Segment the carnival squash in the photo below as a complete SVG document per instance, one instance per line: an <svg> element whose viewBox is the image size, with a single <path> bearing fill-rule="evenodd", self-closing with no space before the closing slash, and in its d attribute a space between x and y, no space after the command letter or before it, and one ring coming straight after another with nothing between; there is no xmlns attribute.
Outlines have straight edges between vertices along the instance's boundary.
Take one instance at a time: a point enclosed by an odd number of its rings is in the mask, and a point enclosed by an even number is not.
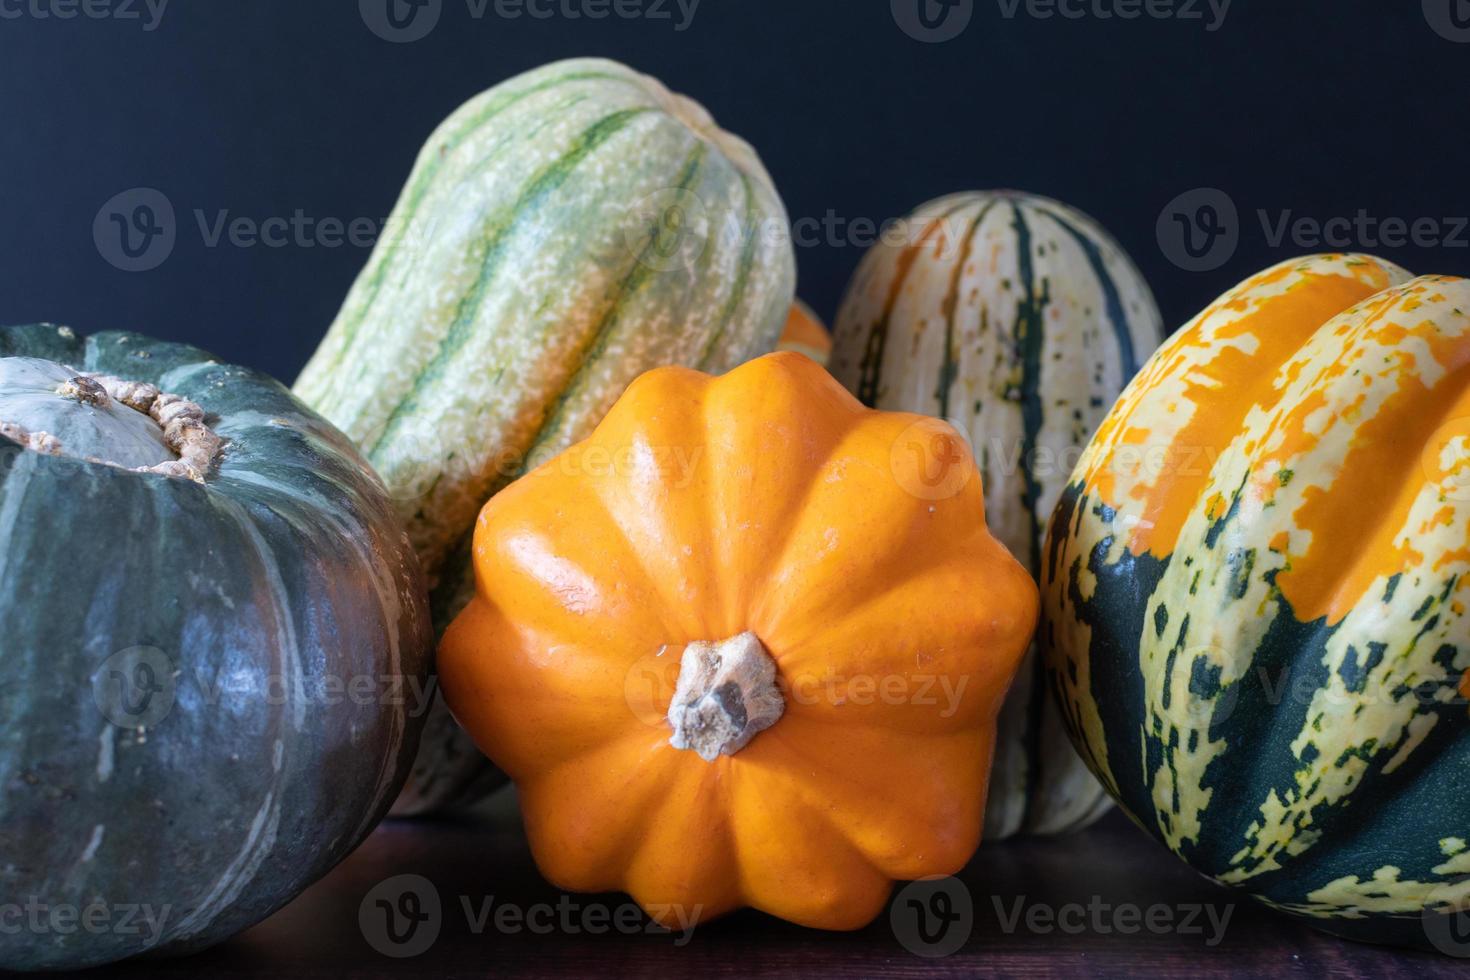
<svg viewBox="0 0 1470 980"><path fill-rule="evenodd" d="M1080 751L1109 790L1137 821L1198 870L1331 931L1355 938L1427 946L1448 935L1450 912L1470 903L1470 721L1465 698L1470 640L1470 280L1410 276L1392 264L1363 255L1323 255L1282 263L1230 291L1179 332L1148 362L1104 423L1073 476L1054 517L1043 568L1049 670Z"/></svg>
<svg viewBox="0 0 1470 980"><path fill-rule="evenodd" d="M477 96L449 116L427 141L375 251L295 387L296 394L354 439L387 484L432 584L436 624L441 630L471 593L468 537L485 498L526 470L588 434L631 380L654 366L677 364L719 372L774 348L794 295L795 259L783 206L758 156L744 140L720 129L701 105L622 65L597 58L553 63L510 79ZM435 708L400 812L425 812L475 795L496 779L446 714Z"/></svg>
<svg viewBox="0 0 1470 980"><path fill-rule="evenodd" d="M0 969L74 969L148 952L182 953L217 942L267 917L323 874L364 839L402 786L417 744L433 643L424 578L382 486L348 440L270 379L188 347L121 332L82 338L62 326L30 326L0 330L0 908L25 909L24 927L8 914L0 925Z"/></svg>
<svg viewBox="0 0 1470 980"><path fill-rule="evenodd" d="M476 596L443 637L438 668L447 702L477 742L516 782L535 860L552 883L573 890L626 890L659 922L752 906L801 924L833 929L858 928L881 911L892 880L955 872L978 845L996 712L1032 633L1037 599L1031 578L986 530L980 479L959 435L939 420L864 409L811 359L777 352L716 378L678 367L650 371L632 385L589 439L551 460L490 500L480 515L475 538Z"/></svg>
<svg viewBox="0 0 1470 980"><path fill-rule="evenodd" d="M919 207L902 225L908 241L890 235L866 253L837 317L831 371L866 404L881 409L919 412L944 418L969 437L983 477L989 524L1000 541L1036 576L1047 520L1083 447L1141 361L1162 340L1162 320L1145 281L1117 243L1092 219L1055 201L1012 191L953 194ZM1083 827L1107 810L1110 800L1069 743L1064 725L1047 691L1040 658L1032 651L1019 673L1001 716L986 815L985 837L991 841L1020 833L1062 833Z"/></svg>

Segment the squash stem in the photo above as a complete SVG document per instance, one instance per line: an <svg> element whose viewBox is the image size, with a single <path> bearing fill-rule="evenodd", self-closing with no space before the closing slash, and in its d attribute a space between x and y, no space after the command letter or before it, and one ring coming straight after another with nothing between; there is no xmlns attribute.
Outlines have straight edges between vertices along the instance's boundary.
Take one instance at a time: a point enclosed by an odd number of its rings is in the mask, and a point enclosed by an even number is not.
<svg viewBox="0 0 1470 980"><path fill-rule="evenodd" d="M0 362L8 366L6 377L26 379L15 384L38 392L45 398L55 397L75 403L98 420L92 427L97 434L89 444L77 445L65 438L40 428L0 418L0 436L43 455L71 457L98 464L202 482L218 460L223 441L209 426L201 406L179 395L161 392L156 386L97 373L85 373L39 358L4 358ZM161 451L172 453L173 458L149 465L131 465L111 456L126 458L114 442L109 449L108 438L124 416L132 417L132 412L144 416L153 428ZM48 375L65 379L39 390L34 385ZM61 415L45 411L41 417L61 422ZM9 389L0 384L0 393Z"/></svg>
<svg viewBox="0 0 1470 980"><path fill-rule="evenodd" d="M678 680L667 718L674 732L669 741L675 748L692 750L708 763L723 755L735 755L759 733L774 724L784 712L785 701L777 685L776 664L754 633L748 631L720 642L699 641L687 645L682 655Z"/></svg>

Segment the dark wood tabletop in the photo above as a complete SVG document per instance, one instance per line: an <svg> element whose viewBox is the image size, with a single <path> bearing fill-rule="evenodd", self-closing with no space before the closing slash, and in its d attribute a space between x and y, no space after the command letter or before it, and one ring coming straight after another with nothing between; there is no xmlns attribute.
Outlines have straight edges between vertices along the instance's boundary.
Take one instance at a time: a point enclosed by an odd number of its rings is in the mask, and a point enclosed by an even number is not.
<svg viewBox="0 0 1470 980"><path fill-rule="evenodd" d="M802 929L754 912L740 913L678 933L654 933L625 896L565 895L544 882L535 871L510 793L474 819L386 822L343 864L275 916L226 944L194 957L127 964L86 974L146 977L682 977L849 976L862 978L1245 976L1462 978L1470 977L1470 960L1380 948L1335 939L1277 914L1196 875L1117 813L1072 837L986 844L958 878L897 888L887 914L857 933L832 934Z"/></svg>

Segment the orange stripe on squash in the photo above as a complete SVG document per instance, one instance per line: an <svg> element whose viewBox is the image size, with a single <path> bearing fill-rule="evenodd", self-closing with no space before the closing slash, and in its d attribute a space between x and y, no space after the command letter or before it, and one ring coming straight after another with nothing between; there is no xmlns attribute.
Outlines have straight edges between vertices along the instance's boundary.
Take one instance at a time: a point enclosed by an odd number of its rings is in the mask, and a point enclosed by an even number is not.
<svg viewBox="0 0 1470 980"><path fill-rule="evenodd" d="M1239 433L1247 413L1255 406L1269 407L1276 400L1275 377L1283 365L1323 323L1386 286L1387 278L1370 266L1361 277L1309 275L1293 289L1264 300L1248 312L1244 297L1286 279L1292 270L1281 266L1255 277L1203 313L1165 346L1156 359L1156 373L1188 375L1187 398L1194 412L1189 424L1163 447L1147 427L1136 427L1127 413L1112 415L1099 431L1096 442L1169 450L1158 480L1150 484L1141 482L1134 487L1134 498L1144 504L1142 521L1128 544L1134 555L1148 551L1161 558L1171 554L1180 531L1209 481L1209 466ZM1220 314L1243 313L1232 322L1211 331L1212 345L1220 347L1209 360L1196 360L1204 346L1198 333L1202 326L1213 327ZM1105 464L1094 476L1096 490L1105 501L1118 502L1112 474Z"/></svg>
<svg viewBox="0 0 1470 980"><path fill-rule="evenodd" d="M1149 362L1100 430L1081 473L1105 503L1129 515L1127 546L1132 553L1169 557L1192 515L1219 522L1235 503L1235 483L1222 483L1218 465L1229 450L1232 470L1250 467L1239 505L1257 510L1276 505L1296 468L1290 530L1274 532L1267 545L1289 559L1274 581L1302 621L1340 622L1380 580L1427 565L1437 570L1470 557L1470 546L1444 548L1444 530L1455 510L1443 506L1413 518L1428 486L1446 484L1470 490L1470 338L1464 280L1429 276L1382 289L1402 272L1368 257L1320 256L1278 266L1245 282L1192 321ZM1154 468L1121 461L1123 450L1140 447L1154 453ZM1428 535L1437 543L1432 562L1419 545Z"/></svg>
<svg viewBox="0 0 1470 980"><path fill-rule="evenodd" d="M1373 311L1354 337L1343 338L1349 345L1361 339L1378 341L1395 351L1395 359L1382 370L1397 377L1399 388L1358 430L1334 482L1308 490L1306 503L1295 512L1297 526L1311 536L1306 552L1292 555L1290 567L1276 581L1303 621L1325 617L1330 624L1338 623L1363 597L1376 579L1411 570L1424 559L1403 530L1409 523L1410 511L1427 479L1420 452L1448 419L1470 417L1470 336L1444 337L1430 321L1420 321L1410 330L1393 317L1418 310L1427 287L1420 282L1389 291L1375 298ZM1305 430L1305 406L1292 416L1292 438L1283 443L1281 455L1297 454L1313 446L1314 437ZM1430 366L1414 364L1415 350L1426 350L1443 373L1431 388L1423 383ZM1345 372L1355 363L1345 356L1336 367Z"/></svg>

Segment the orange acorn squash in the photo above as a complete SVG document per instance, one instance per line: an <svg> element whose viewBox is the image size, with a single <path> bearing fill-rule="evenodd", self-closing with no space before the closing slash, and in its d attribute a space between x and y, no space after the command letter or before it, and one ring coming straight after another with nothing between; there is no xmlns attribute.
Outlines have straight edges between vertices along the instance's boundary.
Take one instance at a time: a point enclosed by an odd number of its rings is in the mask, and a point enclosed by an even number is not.
<svg viewBox="0 0 1470 980"><path fill-rule="evenodd" d="M516 781L534 857L549 880L569 890L629 892L655 920L671 923L751 906L803 925L835 929L859 928L881 911L893 880L956 872L978 846L997 712L1033 630L1038 598L1030 577L986 529L981 481L962 438L942 420L865 409L818 365L798 354L776 352L716 378L682 368L660 368L637 379L591 436L496 495L480 514L473 547L478 593L442 639L439 668L447 703L481 748Z"/></svg>

